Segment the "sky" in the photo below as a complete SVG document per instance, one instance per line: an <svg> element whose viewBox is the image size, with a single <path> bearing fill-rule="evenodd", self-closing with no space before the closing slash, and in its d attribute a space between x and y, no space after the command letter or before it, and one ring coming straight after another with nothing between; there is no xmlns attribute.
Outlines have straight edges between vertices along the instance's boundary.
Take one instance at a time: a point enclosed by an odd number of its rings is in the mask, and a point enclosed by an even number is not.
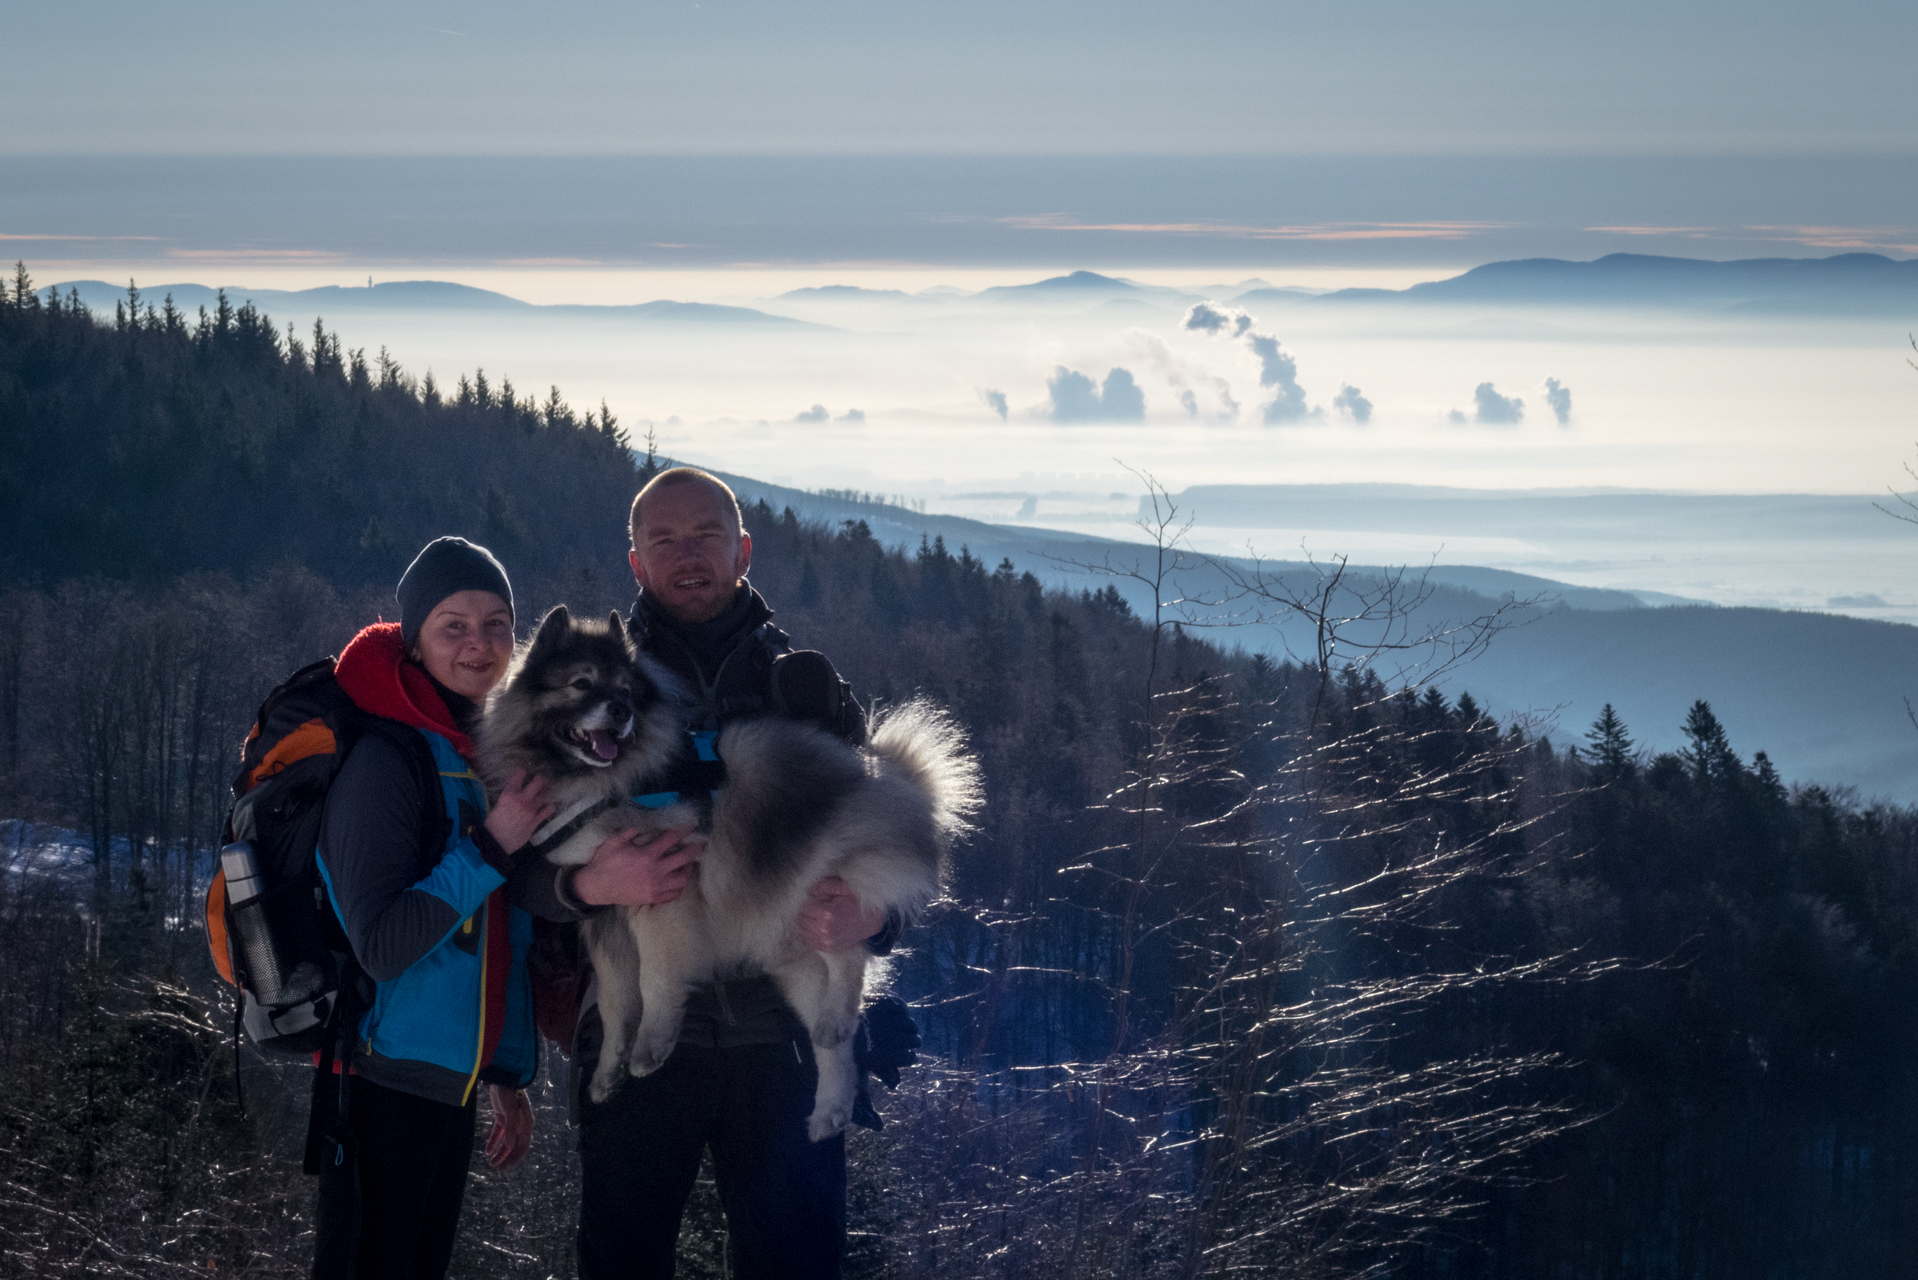
<svg viewBox="0 0 1918 1280"><path fill-rule="evenodd" d="M265 5L193 0L165 5L79 0L8 11L9 72L0 79L0 236L16 254L82 275L86 263L204 263L269 267L662 270L776 266L1462 268L1499 258L1637 251L1723 258L1859 250L1918 253L1918 97L1907 90L1918 55L1918 6L1877 1L1541 5L1517 0L1155 3L700 0L696 3Z"/></svg>
<svg viewBox="0 0 1918 1280"><path fill-rule="evenodd" d="M440 155L1579 155L1910 155L1918 104L1908 89L1918 9L1886 0L1691 2L1620 0L1604 5L1541 5L1532 0L1144 3L1133 0L970 0L965 4L899 0L504 3L279 5L203 0L161 5L78 0L10 8L5 149L13 154Z"/></svg>

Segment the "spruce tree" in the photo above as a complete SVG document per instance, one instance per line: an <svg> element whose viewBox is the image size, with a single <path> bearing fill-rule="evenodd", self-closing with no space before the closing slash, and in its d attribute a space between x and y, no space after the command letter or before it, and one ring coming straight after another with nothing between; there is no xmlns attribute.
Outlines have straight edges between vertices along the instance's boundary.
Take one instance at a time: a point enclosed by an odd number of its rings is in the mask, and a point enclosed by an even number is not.
<svg viewBox="0 0 1918 1280"><path fill-rule="evenodd" d="M1607 780L1630 777L1634 769L1634 746L1628 735L1626 726L1608 701L1586 735L1594 756L1595 766Z"/></svg>
<svg viewBox="0 0 1918 1280"><path fill-rule="evenodd" d="M1688 714L1683 730L1691 745L1682 755L1689 766L1695 780L1703 784L1723 783L1737 776L1741 771L1740 762L1731 747L1725 730L1712 711L1708 703L1702 699L1694 702Z"/></svg>

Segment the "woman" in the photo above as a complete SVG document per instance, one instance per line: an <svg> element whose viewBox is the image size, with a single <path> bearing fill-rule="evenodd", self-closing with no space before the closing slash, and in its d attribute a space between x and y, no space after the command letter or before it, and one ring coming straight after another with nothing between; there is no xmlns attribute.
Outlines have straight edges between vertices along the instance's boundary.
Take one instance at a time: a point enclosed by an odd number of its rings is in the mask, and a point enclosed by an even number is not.
<svg viewBox="0 0 1918 1280"><path fill-rule="evenodd" d="M318 854L321 872L359 964L377 985L352 1047L346 1123L357 1142L357 1159L328 1160L321 1177L315 1276L440 1280L450 1259L473 1142L478 1085L489 1086L494 1120L485 1155L495 1169L515 1163L530 1144L532 1113L523 1089L536 1073L537 1043L525 958L531 935L530 917L507 904L501 890L516 855L550 813L543 780L517 774L491 808L469 762L480 704L506 671L514 641L513 599L505 572L487 550L453 536L428 544L405 572L397 589L400 621L367 627L341 653L335 678L360 709L411 726L421 738L412 755L395 739L369 732L354 745L327 795Z"/></svg>

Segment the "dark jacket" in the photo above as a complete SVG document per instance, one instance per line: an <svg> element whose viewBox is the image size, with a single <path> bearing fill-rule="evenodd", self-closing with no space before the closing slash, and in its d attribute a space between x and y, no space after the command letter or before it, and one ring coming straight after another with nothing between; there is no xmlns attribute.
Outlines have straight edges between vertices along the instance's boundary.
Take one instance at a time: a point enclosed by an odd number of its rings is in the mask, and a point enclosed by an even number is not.
<svg viewBox="0 0 1918 1280"><path fill-rule="evenodd" d="M702 759L695 735L716 733L731 721L771 714L813 722L856 746L866 742L866 717L846 684L822 653L792 650L788 635L772 624L773 612L760 595L747 584L723 615L705 624L684 624L657 609L643 592L629 615L629 626L641 648L682 679L696 697L681 750L660 782L647 781L649 791L673 791L701 803L723 784L723 763ZM789 1038L794 1020L771 977L761 976L698 988L688 1001L680 1041L703 1047L777 1043ZM547 920L576 920L587 910L569 899L557 868L528 866L514 878L513 899ZM866 944L877 954L888 952L900 933L899 921L889 921L886 930Z"/></svg>
<svg viewBox="0 0 1918 1280"><path fill-rule="evenodd" d="M377 1084L457 1106L470 1100L479 1081L523 1087L535 1075L537 1049L525 960L532 933L530 917L508 905L501 890L511 864L483 826L485 791L469 765L470 743L425 673L405 661L396 623L366 629L343 651L335 672L341 686L362 709L407 724L422 735L439 770L436 793L424 795L413 764L399 744L379 734L365 734L353 748L327 794L318 853L320 871L358 962L376 984L374 999L359 1023L353 1070ZM442 850L421 856L422 813L428 805L444 807L450 834Z"/></svg>

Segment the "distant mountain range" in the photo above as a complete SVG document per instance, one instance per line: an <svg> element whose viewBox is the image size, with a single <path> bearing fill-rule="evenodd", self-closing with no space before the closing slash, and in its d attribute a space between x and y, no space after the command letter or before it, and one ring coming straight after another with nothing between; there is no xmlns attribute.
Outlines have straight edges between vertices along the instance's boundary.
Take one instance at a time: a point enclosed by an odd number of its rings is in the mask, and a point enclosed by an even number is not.
<svg viewBox="0 0 1918 1280"><path fill-rule="evenodd" d="M225 290L229 302L236 307L248 301L277 319L305 323L308 318L386 312L456 311L472 314L533 314L628 322L649 327L687 327L770 328L789 330L820 329L824 326L743 307L661 300L629 305L532 304L492 291L442 281L398 281L373 284L365 288L330 286L294 291L230 287ZM141 305L159 307L170 294L176 307L192 316L201 307L216 308L219 289L198 284L176 283L141 288ZM71 289L97 314L108 315L129 296L126 287L95 280L75 280L51 286L64 296Z"/></svg>
<svg viewBox="0 0 1918 1280"><path fill-rule="evenodd" d="M899 302L914 300L929 300L926 295L913 295L897 289L874 289L857 286L835 284L795 289L779 295L774 301L799 302ZM964 296L964 291L955 291L958 296Z"/></svg>
<svg viewBox="0 0 1918 1280"><path fill-rule="evenodd" d="M1021 285L997 286L985 289L973 296L981 301L1005 303L1058 302L1095 302L1118 297L1183 305L1205 300L1202 295L1168 287L1145 285L1121 278L1105 276L1091 271L1082 270Z"/></svg>
<svg viewBox="0 0 1918 1280"><path fill-rule="evenodd" d="M1731 313L1918 316L1918 259L1896 260L1879 254L1853 253L1821 258L1780 258L1727 261L1617 254L1586 262L1537 258L1489 263L1454 277L1397 290L1358 288L1327 292L1263 285L1234 293L1229 285L1188 290L1152 285L1087 270L969 293L944 286L916 293L833 284L788 291L772 301L797 306L840 304L895 305L929 308L955 304L1091 309L1115 302L1142 304L1173 312L1209 298L1247 306L1328 307L1419 305L1541 307L1679 307ZM395 281L358 288L331 286L295 291L228 288L234 305L249 299L264 310L293 319L305 316L386 311L459 311L471 313L530 313L612 319L657 326L823 328L827 326L744 307L661 300L625 306L535 305L487 290L441 281ZM169 293L182 311L215 306L215 289L179 282L142 289L143 300L156 304ZM107 314L127 295L124 286L81 279L52 286L63 292L75 288L89 307Z"/></svg>
<svg viewBox="0 0 1918 1280"><path fill-rule="evenodd" d="M1535 306L1683 306L1747 312L1918 313L1918 259L1901 261L1874 253L1851 253L1822 258L1782 258L1717 261L1615 253L1590 262L1532 259L1489 263L1450 279L1417 284L1404 290L1344 289L1321 296L1322 303L1521 304ZM1276 291L1259 290L1240 296L1240 302L1297 301Z"/></svg>

